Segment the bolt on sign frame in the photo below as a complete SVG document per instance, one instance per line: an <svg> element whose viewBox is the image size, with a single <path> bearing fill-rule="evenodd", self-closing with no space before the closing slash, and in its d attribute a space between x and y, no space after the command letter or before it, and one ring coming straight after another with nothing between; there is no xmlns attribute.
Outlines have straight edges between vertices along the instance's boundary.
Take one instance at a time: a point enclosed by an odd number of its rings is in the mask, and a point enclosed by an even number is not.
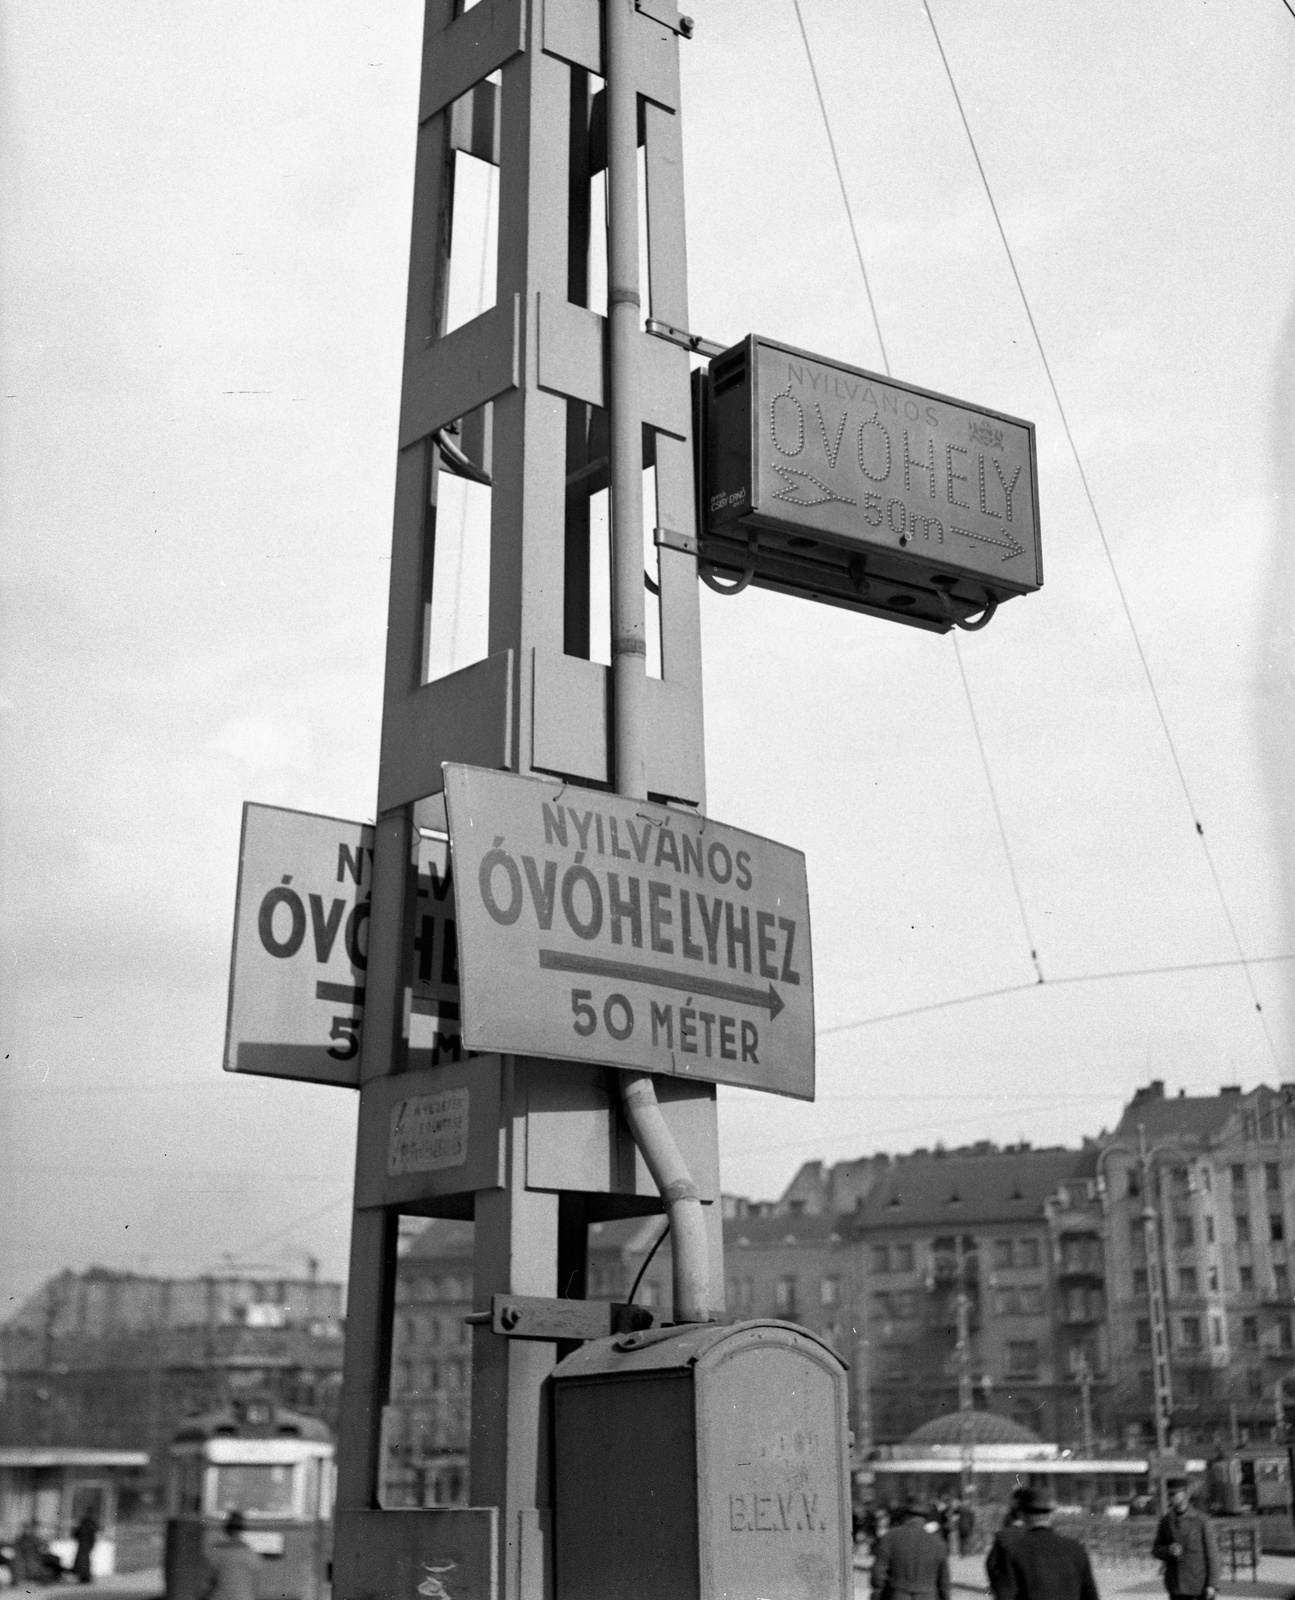
<svg viewBox="0 0 1295 1600"><path fill-rule="evenodd" d="M629 439L655 474L661 675L637 682L633 793L704 808L702 697L688 354L628 323L626 312L687 326L678 50L682 21L669 0L484 0L459 15L455 0L426 0L394 527L341 1426L335 1589L339 1600L383 1590L383 1550L401 1551L398 1585L410 1563L411 1518L425 1519L424 1565L440 1550L477 1592L531 1599L551 1592L551 1452L542 1390L558 1346L474 1330L470 1512L384 1512L378 1504L383 1406L387 1396L400 1210L475 1219L474 1296L479 1310L499 1295L581 1295L588 1221L660 1210L657 1187L629 1139L613 1073L594 1067L488 1055L411 1071L405 1018L418 881L413 866L419 827L441 823L442 762L548 774L588 787L626 786L609 733L619 701L609 668L590 660L590 497L610 484L609 320L590 308L591 188L608 162L607 37L617 40L617 79L633 96L646 194L648 279L634 308L622 281L608 298L636 379L618 398L621 466ZM446 469L490 482L488 654L470 666L426 682L438 505ZM456 161L464 151L499 168L495 306L445 333ZM658 1111L684 1155L703 1203L709 1307L723 1307L714 1088L671 1083ZM619 609L625 608L626 539L621 537ZM414 1127L442 1130L421 1155ZM636 584L641 540L632 529Z"/></svg>

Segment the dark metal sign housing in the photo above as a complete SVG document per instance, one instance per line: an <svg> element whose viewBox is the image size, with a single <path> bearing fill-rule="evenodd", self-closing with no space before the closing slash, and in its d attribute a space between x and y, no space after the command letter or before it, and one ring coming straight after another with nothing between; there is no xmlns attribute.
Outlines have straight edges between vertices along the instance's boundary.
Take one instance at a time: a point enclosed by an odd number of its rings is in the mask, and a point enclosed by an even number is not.
<svg viewBox="0 0 1295 1600"><path fill-rule="evenodd" d="M697 375L701 561L721 576L943 632L1012 596L1037 591L1042 582L1034 424L750 334Z"/></svg>

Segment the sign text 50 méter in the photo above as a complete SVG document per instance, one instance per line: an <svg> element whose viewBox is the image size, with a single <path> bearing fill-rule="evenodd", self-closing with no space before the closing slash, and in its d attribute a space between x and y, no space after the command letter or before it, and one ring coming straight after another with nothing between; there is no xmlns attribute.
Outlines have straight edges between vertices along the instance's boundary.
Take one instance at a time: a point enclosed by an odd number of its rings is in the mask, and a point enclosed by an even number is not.
<svg viewBox="0 0 1295 1600"><path fill-rule="evenodd" d="M470 1049L603 1062L812 1098L814 1067L812 975L805 866L801 852L687 812L543 780L449 765L445 773L456 894L464 1044Z"/></svg>

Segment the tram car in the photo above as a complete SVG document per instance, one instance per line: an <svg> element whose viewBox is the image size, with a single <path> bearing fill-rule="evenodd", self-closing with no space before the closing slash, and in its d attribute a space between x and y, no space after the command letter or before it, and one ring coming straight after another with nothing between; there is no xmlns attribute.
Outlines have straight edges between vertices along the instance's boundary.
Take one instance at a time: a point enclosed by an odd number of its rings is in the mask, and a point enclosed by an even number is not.
<svg viewBox="0 0 1295 1600"><path fill-rule="evenodd" d="M1213 1458L1206 1468L1206 1495L1209 1513L1218 1518L1239 1517L1258 1518L1263 1550L1269 1553L1295 1553L1295 1497L1291 1491L1295 1482L1295 1456L1285 1443L1243 1445Z"/></svg>
<svg viewBox="0 0 1295 1600"><path fill-rule="evenodd" d="M211 1579L204 1552L209 1542L221 1536L224 1519L233 1510L241 1512L247 1524L242 1539L263 1558L257 1600L327 1600L335 1485L335 1446L328 1428L317 1419L283 1409L269 1400L241 1400L221 1409L186 1420L170 1446L165 1553L166 1600L201 1600Z"/></svg>

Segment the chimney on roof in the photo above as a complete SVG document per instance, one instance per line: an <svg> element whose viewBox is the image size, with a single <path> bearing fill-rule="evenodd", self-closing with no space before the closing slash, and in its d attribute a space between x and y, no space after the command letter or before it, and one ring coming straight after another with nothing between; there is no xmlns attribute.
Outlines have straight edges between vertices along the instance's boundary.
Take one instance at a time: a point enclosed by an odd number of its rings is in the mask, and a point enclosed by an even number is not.
<svg viewBox="0 0 1295 1600"><path fill-rule="evenodd" d="M1149 1084L1135 1090L1133 1101L1135 1105L1151 1100L1164 1100L1164 1079L1154 1079Z"/></svg>
<svg viewBox="0 0 1295 1600"><path fill-rule="evenodd" d="M1240 1085L1225 1085L1220 1087L1220 1096L1240 1096L1242 1092ZM1283 1084L1283 1088L1288 1087Z"/></svg>
<svg viewBox="0 0 1295 1600"><path fill-rule="evenodd" d="M1178 1094L1179 1099L1185 1098L1186 1094L1185 1088L1180 1087Z"/></svg>

